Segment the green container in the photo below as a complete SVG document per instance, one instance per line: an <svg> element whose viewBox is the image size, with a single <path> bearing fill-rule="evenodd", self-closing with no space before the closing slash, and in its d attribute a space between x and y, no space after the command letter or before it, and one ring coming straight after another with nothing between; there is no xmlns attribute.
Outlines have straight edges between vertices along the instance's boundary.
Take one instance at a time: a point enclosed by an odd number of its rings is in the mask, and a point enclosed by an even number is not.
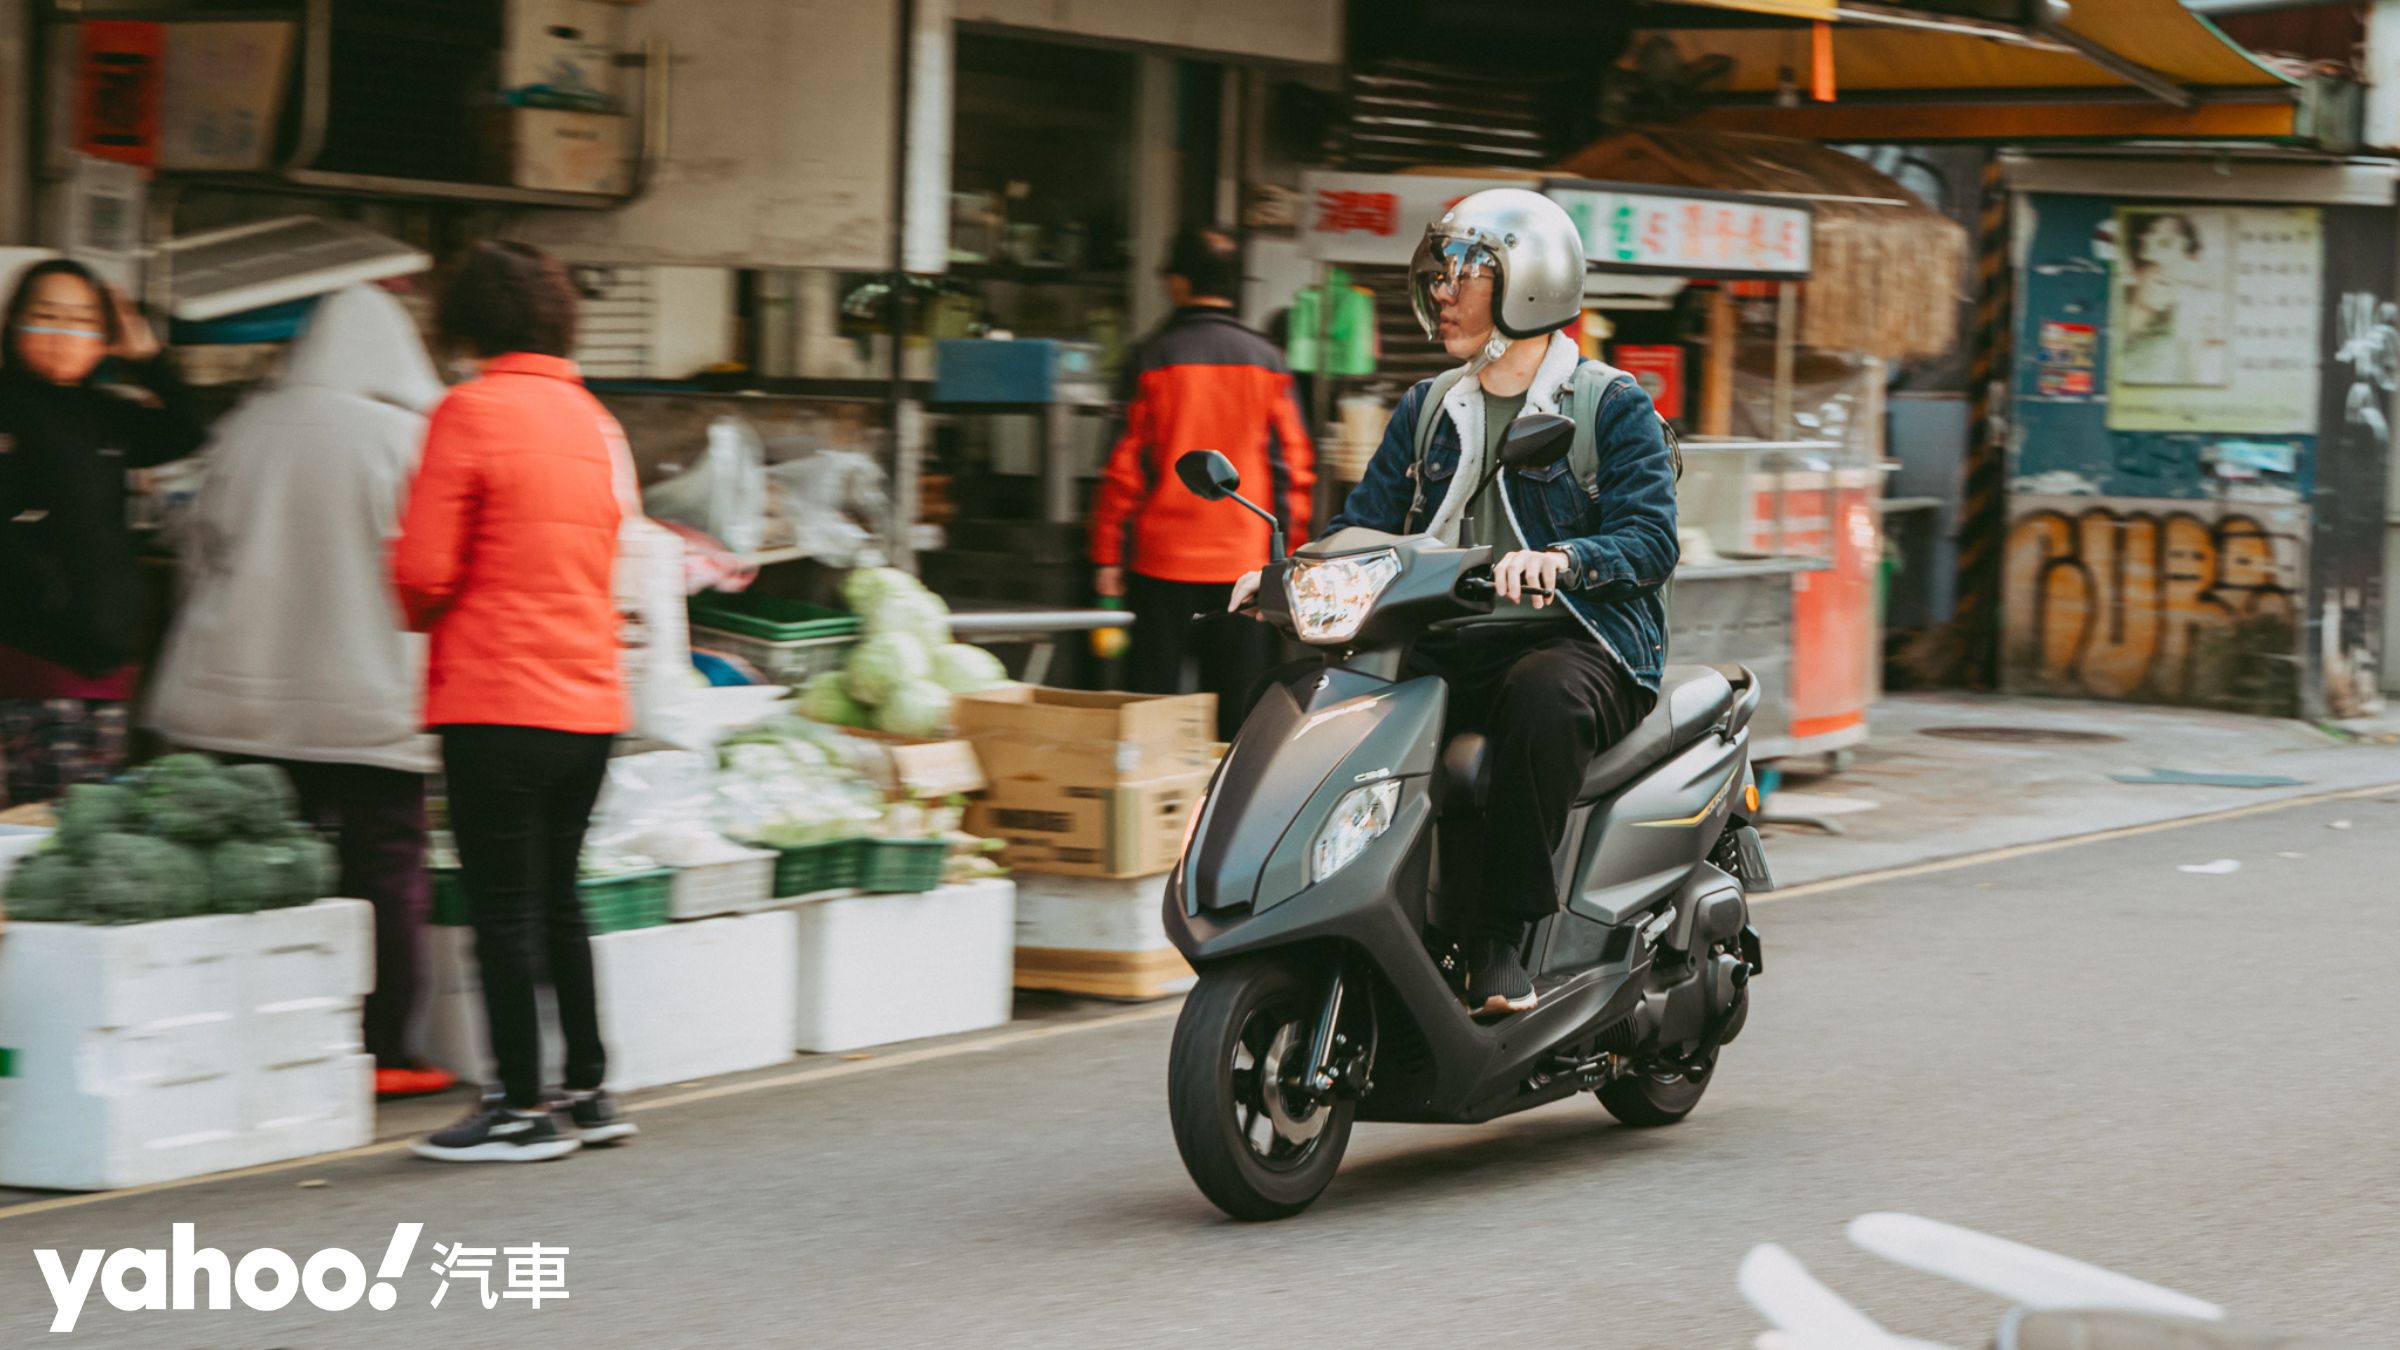
<svg viewBox="0 0 2400 1350"><path fill-rule="evenodd" d="M585 878L578 885L589 931L595 935L662 925L667 922L675 869L668 868L606 877ZM432 923L450 926L467 926L469 920L465 895L456 870L443 868L432 873L433 890Z"/></svg>
<svg viewBox="0 0 2400 1350"><path fill-rule="evenodd" d="M948 840L897 840L871 839L864 842L864 858L858 885L865 891L887 893L925 892L938 888L941 884L951 846Z"/></svg>
<svg viewBox="0 0 2400 1350"><path fill-rule="evenodd" d="M720 651L750 664L769 680L796 686L823 672L841 670L864 627L858 615L781 597L707 592L693 598L689 606L692 647Z"/></svg>
<svg viewBox="0 0 2400 1350"><path fill-rule="evenodd" d="M693 624L778 643L833 637L856 636L863 630L862 620L855 614L782 597L744 593L704 592L690 599L690 614Z"/></svg>
<svg viewBox="0 0 2400 1350"><path fill-rule="evenodd" d="M806 895L829 890L853 888L858 885L866 840L845 839L778 850L773 893L778 898Z"/></svg>

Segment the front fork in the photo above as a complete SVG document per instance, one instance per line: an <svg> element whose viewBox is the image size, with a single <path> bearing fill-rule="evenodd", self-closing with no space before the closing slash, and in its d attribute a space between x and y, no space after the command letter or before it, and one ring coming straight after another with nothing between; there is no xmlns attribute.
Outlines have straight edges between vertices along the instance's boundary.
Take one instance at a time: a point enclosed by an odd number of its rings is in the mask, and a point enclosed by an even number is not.
<svg viewBox="0 0 2400 1350"><path fill-rule="evenodd" d="M1366 1001L1367 1024L1364 1030L1354 1024L1346 1033L1342 1028L1345 1009L1358 1006L1346 961L1337 961L1329 973L1311 1037L1309 1056L1299 1085L1310 1098L1326 1103L1339 1096L1360 1097L1372 1089L1369 1079L1374 1041L1372 991Z"/></svg>

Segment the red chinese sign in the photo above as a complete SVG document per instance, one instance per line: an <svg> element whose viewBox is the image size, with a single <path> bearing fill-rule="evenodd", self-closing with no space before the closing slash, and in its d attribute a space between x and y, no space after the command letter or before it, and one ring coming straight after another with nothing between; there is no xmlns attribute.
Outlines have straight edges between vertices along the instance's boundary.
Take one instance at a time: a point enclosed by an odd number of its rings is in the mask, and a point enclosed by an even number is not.
<svg viewBox="0 0 2400 1350"><path fill-rule="evenodd" d="M151 167L158 155L159 113L163 83L163 35L159 22L89 21L80 24L82 47L77 94L77 149L94 157Z"/></svg>
<svg viewBox="0 0 2400 1350"><path fill-rule="evenodd" d="M1686 384L1684 348L1676 345L1618 345L1611 352L1611 362L1631 375L1652 400L1659 414L1671 422L1683 417Z"/></svg>
<svg viewBox="0 0 2400 1350"><path fill-rule="evenodd" d="M1302 220L1301 241L1304 256L1330 263L1402 265L1410 260L1427 227L1465 196L1491 187L1535 187L1531 180L1327 173L1310 173L1303 176L1306 210Z"/></svg>

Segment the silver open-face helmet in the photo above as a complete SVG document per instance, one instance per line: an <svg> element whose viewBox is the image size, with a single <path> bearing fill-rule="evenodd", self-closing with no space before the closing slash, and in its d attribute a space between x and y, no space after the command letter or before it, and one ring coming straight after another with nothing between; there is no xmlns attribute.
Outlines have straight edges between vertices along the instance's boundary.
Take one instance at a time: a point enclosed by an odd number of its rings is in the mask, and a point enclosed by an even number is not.
<svg viewBox="0 0 2400 1350"><path fill-rule="evenodd" d="M1493 317L1499 333L1512 340L1539 336L1568 326L1580 314L1586 262L1579 230L1565 210L1546 196L1525 189L1499 188L1469 194L1428 227L1411 264L1410 295L1413 311L1428 338L1438 340L1442 301L1463 283L1486 274L1493 279Z"/></svg>

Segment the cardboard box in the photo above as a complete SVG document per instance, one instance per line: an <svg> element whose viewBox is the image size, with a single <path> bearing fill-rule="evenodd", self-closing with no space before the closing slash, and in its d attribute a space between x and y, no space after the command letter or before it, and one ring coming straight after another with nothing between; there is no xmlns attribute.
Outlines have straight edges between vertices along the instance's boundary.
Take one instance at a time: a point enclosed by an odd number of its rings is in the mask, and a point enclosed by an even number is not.
<svg viewBox="0 0 2400 1350"><path fill-rule="evenodd" d="M1004 864L1025 872L1075 876L1138 877L1170 871L1179 857L1188 822L1209 782L1211 771L1204 768L1134 783L1079 785L1027 777L995 778L985 795L971 804L965 822L970 832L1005 841Z"/></svg>
<svg viewBox="0 0 2400 1350"><path fill-rule="evenodd" d="M1216 712L1214 695L1159 696L1071 691L1019 685L960 697L954 705L953 722L957 735L974 743L986 775L997 788L1018 779L1080 787L1094 787L1152 781L1211 767Z"/></svg>
<svg viewBox="0 0 2400 1350"><path fill-rule="evenodd" d="M273 165L297 29L291 22L181 22L168 25L157 167L174 170L255 171Z"/></svg>
<svg viewBox="0 0 2400 1350"><path fill-rule="evenodd" d="M501 67L501 92L510 94L534 89L575 99L617 99L620 92L616 64L622 33L624 7L601 0L508 0Z"/></svg>
<svg viewBox="0 0 2400 1350"><path fill-rule="evenodd" d="M497 108L489 111L485 125L486 173L496 181L531 189L621 196L631 190L632 168L629 157L628 119L620 115L537 108Z"/></svg>
<svg viewBox="0 0 2400 1350"><path fill-rule="evenodd" d="M970 794L983 790L987 781L973 745L963 740L906 737L865 728L843 728L843 735L861 744L865 750L853 761L854 767L878 783L887 793L897 796L944 796Z"/></svg>

